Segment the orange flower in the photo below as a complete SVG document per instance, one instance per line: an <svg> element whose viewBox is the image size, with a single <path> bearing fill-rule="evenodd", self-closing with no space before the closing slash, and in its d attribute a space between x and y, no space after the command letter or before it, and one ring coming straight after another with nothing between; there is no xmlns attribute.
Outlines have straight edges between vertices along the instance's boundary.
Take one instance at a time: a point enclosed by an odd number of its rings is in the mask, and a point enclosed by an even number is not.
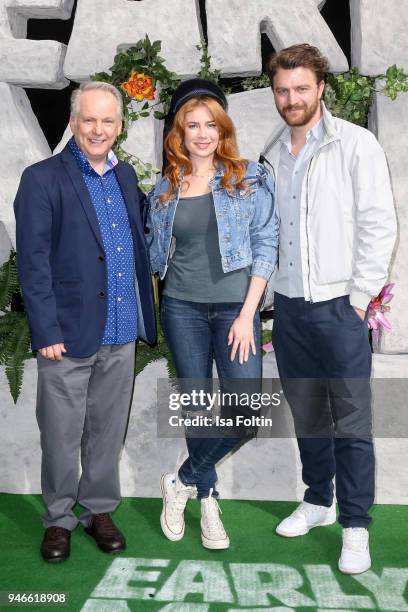
<svg viewBox="0 0 408 612"><path fill-rule="evenodd" d="M121 87L130 97L134 98L139 101L141 101L145 99L150 100L154 100L154 94L156 90L153 84L153 78L142 73L138 73L133 70L128 81L122 84Z"/></svg>

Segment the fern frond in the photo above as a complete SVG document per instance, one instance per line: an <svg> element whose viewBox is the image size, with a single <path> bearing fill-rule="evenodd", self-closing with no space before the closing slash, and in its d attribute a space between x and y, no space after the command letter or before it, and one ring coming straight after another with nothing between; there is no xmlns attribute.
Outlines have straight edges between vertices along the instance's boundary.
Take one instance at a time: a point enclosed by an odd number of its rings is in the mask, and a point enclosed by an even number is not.
<svg viewBox="0 0 408 612"><path fill-rule="evenodd" d="M19 292L19 285L16 261L16 253L12 250L9 260L4 263L0 268L0 311L4 312L9 305L11 301L13 294Z"/></svg>
<svg viewBox="0 0 408 612"><path fill-rule="evenodd" d="M5 371L9 384L10 392L15 403L16 403L21 391L24 369L24 361L32 356L30 345L30 333L25 313L15 312L9 312L0 318L0 328L9 329L9 334L5 335L0 343L0 361L5 367Z"/></svg>
<svg viewBox="0 0 408 612"><path fill-rule="evenodd" d="M162 357L161 351L157 345L152 348L143 342L138 342L137 346L136 355L136 360L135 371L136 375L140 374L148 364L158 360Z"/></svg>

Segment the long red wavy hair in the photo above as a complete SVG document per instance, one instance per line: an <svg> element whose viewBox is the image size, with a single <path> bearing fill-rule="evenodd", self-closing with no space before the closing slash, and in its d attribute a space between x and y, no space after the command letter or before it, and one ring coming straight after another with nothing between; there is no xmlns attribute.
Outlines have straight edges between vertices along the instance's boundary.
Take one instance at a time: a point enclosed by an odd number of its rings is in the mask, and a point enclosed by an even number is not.
<svg viewBox="0 0 408 612"><path fill-rule="evenodd" d="M219 163L223 166L224 172L220 182L221 186L231 191L237 188L245 188L244 180L247 164L246 160L240 157L236 140L235 129L231 119L221 106L215 99L205 96L199 96L188 100L175 115L172 126L164 141L164 149L168 163L164 175L169 180L169 188L160 198L162 202L172 199L181 181L181 176L192 174L192 164L189 157L188 152L184 146L184 137L187 113L201 106L205 106L213 117L219 132L219 142L214 155L215 164Z"/></svg>

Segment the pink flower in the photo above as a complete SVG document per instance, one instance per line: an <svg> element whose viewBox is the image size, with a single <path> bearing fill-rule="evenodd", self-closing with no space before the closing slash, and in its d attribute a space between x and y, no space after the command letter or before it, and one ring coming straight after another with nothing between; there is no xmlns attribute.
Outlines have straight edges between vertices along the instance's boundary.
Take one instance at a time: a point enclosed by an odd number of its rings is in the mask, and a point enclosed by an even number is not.
<svg viewBox="0 0 408 612"><path fill-rule="evenodd" d="M390 306L386 305L393 299L394 295L391 292L395 284L391 283L385 285L377 297L373 298L370 302L368 308L368 326L377 337L379 335L381 328L391 332L392 326L385 316L385 313L390 311Z"/></svg>
<svg viewBox="0 0 408 612"><path fill-rule="evenodd" d="M267 353L272 352L274 351L272 343L272 340L262 345L262 349Z"/></svg>

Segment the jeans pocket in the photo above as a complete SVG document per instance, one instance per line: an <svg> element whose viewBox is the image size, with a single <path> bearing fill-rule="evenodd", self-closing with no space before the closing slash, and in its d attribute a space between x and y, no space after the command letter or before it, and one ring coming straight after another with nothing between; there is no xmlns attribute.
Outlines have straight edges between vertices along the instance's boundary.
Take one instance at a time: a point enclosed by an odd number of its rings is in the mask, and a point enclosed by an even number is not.
<svg viewBox="0 0 408 612"><path fill-rule="evenodd" d="M354 307L350 304L348 297L346 306L349 314L351 318L355 321L357 320L360 324L364 324L366 319L366 315L363 320L356 311Z"/></svg>

